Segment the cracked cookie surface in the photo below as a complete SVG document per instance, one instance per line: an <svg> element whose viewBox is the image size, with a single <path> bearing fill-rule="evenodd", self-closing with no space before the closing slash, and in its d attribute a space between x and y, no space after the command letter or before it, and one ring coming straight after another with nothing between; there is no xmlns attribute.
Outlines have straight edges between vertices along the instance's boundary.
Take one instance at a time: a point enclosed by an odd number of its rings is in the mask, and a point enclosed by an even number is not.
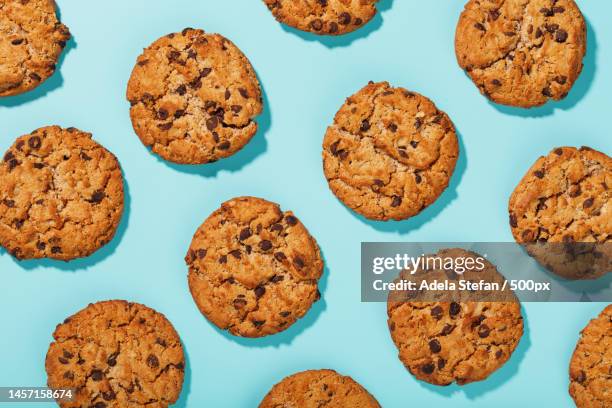
<svg viewBox="0 0 612 408"><path fill-rule="evenodd" d="M73 128L64 129L57 126L39 128L30 134L18 138L4 155L0 164L0 244L18 259L50 258L67 261L76 258L89 256L112 239L121 219L124 203L123 180L119 164L115 156L92 139L92 135Z"/></svg>
<svg viewBox="0 0 612 408"><path fill-rule="evenodd" d="M523 321L518 300L514 301L422 302L412 302L398 299L408 298L400 291L389 292L387 307L389 329L392 339L399 351L399 358L405 366L417 379L436 385L448 385L454 382L461 385L476 381L482 381L507 362L517 346L523 334ZM472 257L473 253L459 249L439 251L438 255L446 257ZM493 265L486 261L484 262L495 269Z"/></svg>
<svg viewBox="0 0 612 408"><path fill-rule="evenodd" d="M287 0L263 0L266 5L279 22L301 30L323 35L339 35L351 32L368 23L377 14L376 4L379 0L307 0L303 1Z"/></svg>
<svg viewBox="0 0 612 408"><path fill-rule="evenodd" d="M180 33L170 34L157 40L139 56L130 78L127 91L127 98L131 103L130 115L134 129L144 145L163 158L173 162L187 164L200 164L212 162L232 155L246 145L256 133L258 125L254 120L263 110L261 89L254 70L247 58L232 42L218 34L208 34L201 30L187 28Z"/></svg>
<svg viewBox="0 0 612 408"><path fill-rule="evenodd" d="M333 193L350 208L368 218L376 220L405 219L414 216L433 203L447 187L455 167L459 152L458 140L451 120L426 97L404 89L391 87L387 82L369 84L347 99L335 116L333 125L328 128L323 141L323 162L324 172Z"/></svg>
<svg viewBox="0 0 612 408"><path fill-rule="evenodd" d="M48 377L48 386L52 388L75 388L76 397L74 401L57 401L62 408L92 407L98 408L149 407L164 408L176 402L179 397L183 382L185 365L183 349L178 335L169 321L161 314L146 306L121 300L113 300L91 304L66 320L58 326L53 334L54 340L47 353L45 365Z"/></svg>
<svg viewBox="0 0 612 408"><path fill-rule="evenodd" d="M54 0L4 0L0 4L0 97L20 94L35 88L51 76L56 71L56 65L65 46L70 37L69 29L59 22L56 13Z"/></svg>
<svg viewBox="0 0 612 408"><path fill-rule="evenodd" d="M186 262L189 268L188 281L193 298L199 309L214 325L235 335L247 337L261 337L283 331L305 315L315 301L319 300L318 281L323 272L323 264L318 245L301 222L290 211L282 212L278 205L256 197L240 197L229 200L209 216L196 232L186 256Z"/></svg>
<svg viewBox="0 0 612 408"><path fill-rule="evenodd" d="M612 196L610 189L612 182L612 159L605 154L586 147L578 149L573 147L559 147L554 149L546 156L538 159L516 187L509 200L509 220L513 236L518 243L529 244L530 252L551 270L566 278L575 279L597 278L610 270L612 234ZM581 243L594 244L585 248Z"/></svg>
<svg viewBox="0 0 612 408"><path fill-rule="evenodd" d="M581 337L573 354L570 365L570 383L569 392L578 408L604 408L612 406L612 305L608 305L597 318L591 320L581 333Z"/></svg>
<svg viewBox="0 0 612 408"><path fill-rule="evenodd" d="M456 30L455 47L458 62L485 96L494 102L506 105L528 108L542 105L551 99L560 100L567 95L581 72L586 51L586 23L574 0L469 0L462 13Z"/></svg>
<svg viewBox="0 0 612 408"><path fill-rule="evenodd" d="M258 408L275 408L279 407L294 408L342 408L346 407L357 408L381 408L373 396L364 388L350 377L341 375L333 370L323 369L321 370L310 370L297 373L287 377L273 387L260 404Z"/></svg>

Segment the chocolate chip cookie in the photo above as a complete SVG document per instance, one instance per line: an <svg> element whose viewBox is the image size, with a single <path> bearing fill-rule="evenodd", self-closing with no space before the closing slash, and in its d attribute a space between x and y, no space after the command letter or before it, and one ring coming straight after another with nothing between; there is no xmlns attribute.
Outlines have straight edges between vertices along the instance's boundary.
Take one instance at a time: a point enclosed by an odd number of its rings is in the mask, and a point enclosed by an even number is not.
<svg viewBox="0 0 612 408"><path fill-rule="evenodd" d="M335 116L334 123L327 130L323 144L323 167L330 189L347 206L366 217L375 220L400 220L412 217L434 202L446 188L453 173L459 153L458 141L453 124L447 115L441 111L426 97L404 89L391 87L387 82L370 83L348 99Z"/></svg>
<svg viewBox="0 0 612 408"><path fill-rule="evenodd" d="M163 315L146 306L121 300L112 300L91 304L57 326L53 334L54 342L50 344L45 363L49 388L76 389L76 396L73 402L57 401L62 408L91 407L99 408L126 407L167 407L178 400L183 383L185 362L181 340L172 325Z"/></svg>
<svg viewBox="0 0 612 408"><path fill-rule="evenodd" d="M368 23L375 15L377 11L376 6L377 0L348 1L344 0L319 0L305 1L283 0L263 0L278 21L300 30L322 35L339 35L351 32Z"/></svg>
<svg viewBox="0 0 612 408"><path fill-rule="evenodd" d="M393 340L399 351L399 358L406 367L417 379L436 385L448 385L454 382L461 385L476 381L482 381L507 362L519 343L523 333L523 321L518 300L510 301L424 302L405 301L410 297L399 291L389 292L387 308L388 316L388 326ZM444 250L436 255L446 257L460 257L473 256L473 253L460 249ZM488 269L495 268L491 263L485 260Z"/></svg>
<svg viewBox="0 0 612 408"><path fill-rule="evenodd" d="M238 197L223 203L196 231L186 257L186 262L189 267L188 281L193 298L201 312L215 325L235 335L247 337L261 337L283 331L305 315L315 301L319 300L318 281L323 271L323 263L318 246L302 223L290 211L282 212L278 205L256 197Z"/></svg>
<svg viewBox="0 0 612 408"><path fill-rule="evenodd" d="M69 29L58 21L54 0L3 0L0 4L0 97L20 94L35 88L51 76L56 71L56 65L65 46L70 37Z"/></svg>
<svg viewBox="0 0 612 408"><path fill-rule="evenodd" d="M19 137L4 155L0 164L0 244L18 259L50 258L67 261L76 258L89 256L112 239L121 219L124 203L123 180L119 164L115 156L92 139L92 135L73 128L64 129L57 126L39 128L30 134Z"/></svg>
<svg viewBox="0 0 612 408"><path fill-rule="evenodd" d="M496 103L526 108L543 105L551 99L560 100L567 95L581 72L586 51L587 37L585 21L576 3L572 0L469 0L461 14L456 31L455 46L458 63L467 73L483 94Z"/></svg>
<svg viewBox="0 0 612 408"><path fill-rule="evenodd" d="M258 408L296 407L305 408L317 408L323 406L329 408L342 408L346 407L357 408L381 408L373 396L364 388L350 377L341 375L332 370L323 369L321 370L309 370L294 374L284 379L273 387L260 404Z"/></svg>
<svg viewBox="0 0 612 408"><path fill-rule="evenodd" d="M554 149L545 157L540 157L530 169L517 186L511 196L509 203L509 220L513 236L518 243L528 244L527 250L552 271L570 279L594 279L610 271L612 255L612 195L609 188L612 184L612 159L605 154L589 148L560 147Z"/></svg>
<svg viewBox="0 0 612 408"><path fill-rule="evenodd" d="M170 34L157 40L139 56L128 83L127 98L131 104L130 116L135 131L143 143L164 159L177 163L190 164L209 163L232 155L248 143L255 134L258 126L254 120L263 110L261 89L254 70L247 58L232 42L218 34L208 34L201 30L187 28L180 33Z"/></svg>
<svg viewBox="0 0 612 408"><path fill-rule="evenodd" d="M570 383L569 392L578 408L606 408L612 406L612 305L608 305L596 319L591 320L581 333L581 337L573 354L570 365Z"/></svg>

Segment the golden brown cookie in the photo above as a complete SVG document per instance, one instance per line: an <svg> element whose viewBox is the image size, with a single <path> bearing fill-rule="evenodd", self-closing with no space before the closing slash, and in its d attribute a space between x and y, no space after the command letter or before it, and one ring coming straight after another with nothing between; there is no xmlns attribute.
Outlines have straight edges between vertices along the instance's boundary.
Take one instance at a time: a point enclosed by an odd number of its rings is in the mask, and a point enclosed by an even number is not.
<svg viewBox="0 0 612 408"><path fill-rule="evenodd" d="M585 21L576 3L572 0L469 0L462 13L456 30L455 47L458 63L467 73L483 94L496 103L526 108L543 105L551 99L562 100L569 92L582 70L587 41Z"/></svg>
<svg viewBox="0 0 612 408"><path fill-rule="evenodd" d="M605 154L589 148L560 147L554 149L545 157L539 158L516 187L509 200L509 218L513 236L518 243L529 244L527 248L536 258L554 272L569 279L594 279L610 271L610 264L612 256L612 194L609 189L612 184L612 159Z"/></svg>
<svg viewBox="0 0 612 408"><path fill-rule="evenodd" d="M281 407L292 408L317 408L321 407L332 408L381 408L373 396L364 388L350 377L341 375L332 370L323 369L321 370L309 370L294 374L284 379L273 387L260 404L258 408L277 408Z"/></svg>
<svg viewBox="0 0 612 408"><path fill-rule="evenodd" d="M209 163L232 155L248 143L255 134L258 126L254 120L262 111L262 93L254 70L247 58L232 42L218 34L207 34L202 30L187 28L180 33L170 34L157 40L139 56L128 84L127 97L131 104L130 116L135 131L143 143L164 159L177 163L192 164Z"/></svg>
<svg viewBox="0 0 612 408"><path fill-rule="evenodd" d="M143 305L119 300L113 300L91 304L66 320L58 326L53 334L54 340L47 353L45 364L49 388L76 389L76 396L73 402L57 401L62 408L90 407L101 408L149 407L164 408L176 402L179 397L183 383L185 364L183 349L178 335L169 321L160 313Z"/></svg>
<svg viewBox="0 0 612 408"><path fill-rule="evenodd" d="M0 244L18 259L52 258L65 261L88 256L106 244L113 238L122 216L124 203L123 180L119 164L115 156L92 139L92 135L74 128L62 129L56 125L36 130L30 134L18 138L4 155L0 165Z"/></svg>
<svg viewBox="0 0 612 408"><path fill-rule="evenodd" d="M570 365L570 384L569 391L576 404L577 408L608 408L612 406L612 305L608 305L596 319L591 320L581 333L581 337L573 354Z"/></svg>
<svg viewBox="0 0 612 408"><path fill-rule="evenodd" d="M454 170L459 152L458 140L451 120L426 97L404 89L391 87L387 82L369 84L348 99L335 116L334 123L327 130L323 144L323 162L324 172L333 193L350 208L368 218L376 220L401 220L414 216L433 203L447 187Z"/></svg>
<svg viewBox="0 0 612 408"><path fill-rule="evenodd" d="M68 28L59 22L56 12L56 6L54 0L2 0L0 6L0 97L20 94L35 88L51 76L55 71L58 60L70 36Z"/></svg>
<svg viewBox="0 0 612 408"><path fill-rule="evenodd" d="M346 0L309 0L305 1L285 0L263 0L273 14L277 21L298 29L322 35L339 35L351 32L368 23L375 15L377 11L376 6L377 0L360 0L356 1Z"/></svg>
<svg viewBox="0 0 612 408"><path fill-rule="evenodd" d="M290 211L282 212L278 205L256 197L239 197L226 202L208 217L195 233L186 257L189 268L189 284L192 295L199 309L214 325L235 335L247 337L261 337L283 331L305 315L315 301L319 300L318 281L323 271L323 264L318 245L301 222Z"/></svg>
<svg viewBox="0 0 612 408"><path fill-rule="evenodd" d="M417 379L436 385L448 385L454 382L461 385L476 381L482 381L507 362L517 346L523 334L523 321L518 300L510 301L424 302L407 301L401 292L394 291L389 293L388 306L388 326L393 340L399 351L399 358L406 367ZM439 251L438 256L455 258L460 257L474 256L474 253L459 249ZM485 260L486 268L495 270L495 266Z"/></svg>

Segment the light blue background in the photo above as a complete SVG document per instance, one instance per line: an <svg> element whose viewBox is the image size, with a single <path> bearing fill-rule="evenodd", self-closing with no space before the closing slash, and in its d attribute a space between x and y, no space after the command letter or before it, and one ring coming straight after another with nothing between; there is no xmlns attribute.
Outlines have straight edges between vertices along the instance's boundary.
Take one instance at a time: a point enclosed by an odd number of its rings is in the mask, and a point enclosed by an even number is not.
<svg viewBox="0 0 612 408"><path fill-rule="evenodd" d="M488 103L456 64L453 47L454 31L463 1L381 0L382 12L368 27L338 39L322 39L278 25L260 0L101 1L59 0L62 20L75 36L57 74L40 89L27 95L0 100L0 152L4 152L18 136L44 125L74 126L92 132L95 138L118 156L129 190L126 213L118 234L111 244L90 258L66 264L44 261L16 263L5 251L0 252L0 386L40 386L45 384L44 359L55 325L90 302L116 297L144 303L167 315L181 335L188 356L187 375L179 407L255 407L273 384L295 371L327 367L352 376L373 393L384 407L572 407L568 392L568 363L580 330L605 304L525 304L526 333L510 362L484 382L466 386L436 387L414 380L399 361L387 330L385 304L360 304L359 250L361 241L511 241L507 218L507 198L522 175L537 157L560 145L587 145L610 154L612 147L609 125L612 84L612 47L611 2L604 0L579 1L589 23L589 49L582 76L566 101L530 111L501 108ZM306 317L283 334L259 340L237 339L219 332L198 312L189 294L183 258L195 229L222 201L238 195L259 195L294 211L310 230L322 248L327 267L322 284L322 299ZM341 103L369 80L385 80L427 95L452 118L461 136L461 159L450 187L436 204L414 219L386 224L366 221L347 210L329 191L321 167L321 138ZM233 40L252 61L265 91L265 113L259 118L260 130L252 142L235 157L208 166L188 167L167 164L145 150L132 130L124 90L138 53L157 37L189 26L220 33Z"/></svg>

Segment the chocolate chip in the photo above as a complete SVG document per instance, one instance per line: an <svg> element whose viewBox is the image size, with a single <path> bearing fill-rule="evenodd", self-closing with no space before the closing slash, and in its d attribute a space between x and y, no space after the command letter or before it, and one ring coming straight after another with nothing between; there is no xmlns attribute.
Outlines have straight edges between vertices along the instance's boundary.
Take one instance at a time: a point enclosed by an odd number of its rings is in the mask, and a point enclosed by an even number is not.
<svg viewBox="0 0 612 408"><path fill-rule="evenodd" d="M177 93L182 96L183 94L184 96L187 90L186 86L183 84L176 89L176 91Z"/></svg>
<svg viewBox="0 0 612 408"><path fill-rule="evenodd" d="M594 202L594 199L592 198L587 198L583 203L583 209L587 209L593 206Z"/></svg>
<svg viewBox="0 0 612 408"><path fill-rule="evenodd" d="M484 25L478 22L474 24L474 26L475 28L484 32L486 31L486 29Z"/></svg>
<svg viewBox="0 0 612 408"><path fill-rule="evenodd" d="M395 123L391 123L388 125L388 129L392 132L394 133L396 132L398 128L396 124Z"/></svg>
<svg viewBox="0 0 612 408"><path fill-rule="evenodd" d="M392 198L391 207L396 207L400 206L402 202L402 198L396 195L395 194Z"/></svg>
<svg viewBox="0 0 612 408"><path fill-rule="evenodd" d="M237 259L241 259L241 253L239 249L237 249L229 252L229 254L233 256L233 257Z"/></svg>
<svg viewBox="0 0 612 408"><path fill-rule="evenodd" d="M211 131L215 129L217 126L219 122L219 118L216 116L211 116L210 118L206 120L206 125L207 129Z"/></svg>
<svg viewBox="0 0 612 408"><path fill-rule="evenodd" d="M438 369L440 370L444 368L446 364L446 360L442 359L439 359L438 362Z"/></svg>
<svg viewBox="0 0 612 408"><path fill-rule="evenodd" d="M12 200L6 199L4 200L3 201L4 205L5 205L10 208L14 208L15 206L15 202Z"/></svg>
<svg viewBox="0 0 612 408"><path fill-rule="evenodd" d="M283 311L279 313L281 317L284 317L285 318L292 314L291 313L290 311Z"/></svg>
<svg viewBox="0 0 612 408"><path fill-rule="evenodd" d="M436 339L432 339L429 343L429 347L432 353L437 353L441 351L441 346L438 340Z"/></svg>
<svg viewBox="0 0 612 408"><path fill-rule="evenodd" d="M552 92L550 88L551 87L546 87L542 89L542 93L543 95L548 97L552 97Z"/></svg>
<svg viewBox="0 0 612 408"><path fill-rule="evenodd" d="M118 355L118 353L112 353L107 359L107 363L110 367L114 367L115 366L117 362L116 359Z"/></svg>
<svg viewBox="0 0 612 408"><path fill-rule="evenodd" d="M287 215L289 216L285 217L285 221L286 221L288 225L293 226L295 226L298 222L297 218L291 215Z"/></svg>
<svg viewBox="0 0 612 408"><path fill-rule="evenodd" d="M155 355L151 354L147 357L146 364L151 368L156 368L159 366L159 362L158 358Z"/></svg>
<svg viewBox="0 0 612 408"><path fill-rule="evenodd" d="M37 136L33 136L28 139L28 146L33 149L38 149L41 147L42 143L41 138Z"/></svg>
<svg viewBox="0 0 612 408"><path fill-rule="evenodd" d="M280 282L284 280L284 277L281 275L275 275L269 280L273 283L277 283Z"/></svg>
<svg viewBox="0 0 612 408"><path fill-rule="evenodd" d="M282 252L276 252L274 255L275 259L280 262L284 261L286 259L286 255Z"/></svg>
<svg viewBox="0 0 612 408"><path fill-rule="evenodd" d="M200 73L200 77L203 78L207 76L211 73L212 69L207 67L208 68L204 68Z"/></svg>
<svg viewBox="0 0 612 408"><path fill-rule="evenodd" d="M241 96L246 99L247 97L248 99L249 95L246 89L244 88L239 88L238 90Z"/></svg>
<svg viewBox="0 0 612 408"><path fill-rule="evenodd" d="M233 305L235 309L239 310L245 307L247 303L247 300L238 298L233 301Z"/></svg>
<svg viewBox="0 0 612 408"><path fill-rule="evenodd" d="M8 151L3 158L6 163L15 157L13 153L10 151Z"/></svg>
<svg viewBox="0 0 612 408"><path fill-rule="evenodd" d="M46 244L43 242L38 242L36 245L37 249L42 250L40 251L44 251L46 247Z"/></svg>
<svg viewBox="0 0 612 408"><path fill-rule="evenodd" d="M567 77L563 75L555 77L555 81L559 84L563 85L564 84L567 82Z"/></svg>
<svg viewBox="0 0 612 408"><path fill-rule="evenodd" d="M257 286L254 290L255 295L257 299L261 298L265 293L266 291L265 287L260 285L261 286Z"/></svg>
<svg viewBox="0 0 612 408"><path fill-rule="evenodd" d="M557 24L546 24L545 26L546 30L550 33L553 33L559 29L559 25Z"/></svg>
<svg viewBox="0 0 612 408"><path fill-rule="evenodd" d="M103 379L104 375L102 371L98 369L94 369L91 373L91 377L93 381L100 381Z"/></svg>
<svg viewBox="0 0 612 408"><path fill-rule="evenodd" d="M72 371L68 371L64 372L63 378L67 379L72 380L74 379L74 375Z"/></svg>
<svg viewBox="0 0 612 408"><path fill-rule="evenodd" d="M421 366L421 371L426 374L429 375L433 373L435 369L435 365L432 363L428 363Z"/></svg>
<svg viewBox="0 0 612 408"><path fill-rule="evenodd" d="M436 320L440 320L441 319L443 314L443 310L442 307L438 306L436 306L432 308L430 312L432 317L436 319Z"/></svg>
<svg viewBox="0 0 612 408"><path fill-rule="evenodd" d="M252 232L250 228L248 227L243 229L242 229L239 235L239 239L241 240L245 240L249 238L252 234Z"/></svg>
<svg viewBox="0 0 612 408"><path fill-rule="evenodd" d="M571 186L568 192L568 195L573 198L580 196L582 192L579 184L577 184Z"/></svg>
<svg viewBox="0 0 612 408"><path fill-rule="evenodd" d="M544 176L544 171L542 170L536 170L534 173L534 174L537 178L542 179Z"/></svg>
<svg viewBox="0 0 612 408"><path fill-rule="evenodd" d="M16 159L12 159L8 161L8 166L10 172L12 170L16 167L22 163Z"/></svg>
<svg viewBox="0 0 612 408"><path fill-rule="evenodd" d="M242 106L238 105L233 105L232 104L231 109L234 113L238 113L242 110Z"/></svg>
<svg viewBox="0 0 612 408"><path fill-rule="evenodd" d="M179 109L175 111L174 115L175 119L177 119L185 115L185 110Z"/></svg>
<svg viewBox="0 0 612 408"><path fill-rule="evenodd" d="M262 240L259 244L260 249L264 251L266 251L272 248L272 243L268 240Z"/></svg>
<svg viewBox="0 0 612 408"><path fill-rule="evenodd" d="M270 228L271 231L281 231L283 230L283 226L279 223L274 223Z"/></svg>
<svg viewBox="0 0 612 408"><path fill-rule="evenodd" d="M304 261L300 256L296 256L293 260L293 264L299 269L301 269L305 266L305 262Z"/></svg>
<svg viewBox="0 0 612 408"><path fill-rule="evenodd" d="M496 79L494 79L490 82L494 85L497 86L501 86L501 84L502 84L500 80Z"/></svg>
<svg viewBox="0 0 612 408"><path fill-rule="evenodd" d="M68 359L72 359L74 356L74 354L66 350L63 350L63 356Z"/></svg>
<svg viewBox="0 0 612 408"><path fill-rule="evenodd" d="M586 373L582 370L581 370L574 379L579 383L583 383L585 382L587 378Z"/></svg>
<svg viewBox="0 0 612 408"><path fill-rule="evenodd" d="M495 356L498 360L499 359L503 356L503 351L501 350L497 350L495 354Z"/></svg>
<svg viewBox="0 0 612 408"><path fill-rule="evenodd" d="M172 122L167 122L169 123L163 123L158 125L158 128L165 131L170 130L172 128L173 124Z"/></svg>
<svg viewBox="0 0 612 408"><path fill-rule="evenodd" d="M567 40L568 36L568 34L565 30L561 29L559 29L555 34L555 41L559 43L563 43Z"/></svg>
<svg viewBox="0 0 612 408"><path fill-rule="evenodd" d="M418 185L419 184L422 182L422 178L420 174L419 173L415 173L415 181Z"/></svg>
<svg viewBox="0 0 612 408"><path fill-rule="evenodd" d="M65 358L63 357L59 357L58 359L61 364L65 364L63 365L69 364L69 361Z"/></svg>
<svg viewBox="0 0 612 408"><path fill-rule="evenodd" d="M489 13L491 20L495 21L500 17L500 13L499 10L491 10Z"/></svg>
<svg viewBox="0 0 612 408"><path fill-rule="evenodd" d="M329 25L329 33L331 33L333 34L338 32L339 28L338 24L335 22L331 22Z"/></svg>
<svg viewBox="0 0 612 408"><path fill-rule="evenodd" d="M22 38L18 39L15 39L11 41L11 44L14 45L19 45L23 43L24 41L24 39Z"/></svg>
<svg viewBox="0 0 612 408"><path fill-rule="evenodd" d="M408 157L408 155L405 150L405 147L401 147L399 148L398 149L398 153L401 157L406 158Z"/></svg>
<svg viewBox="0 0 612 408"><path fill-rule="evenodd" d="M455 316L460 313L461 309L461 307L458 303L454 302L453 302L450 304L449 311L450 316Z"/></svg>
<svg viewBox="0 0 612 408"><path fill-rule="evenodd" d="M37 73L31 72L29 75L30 78L35 81L40 82L41 80L41 78Z"/></svg>
<svg viewBox="0 0 612 408"><path fill-rule="evenodd" d="M478 334L480 338L484 338L488 337L490 333L490 328L485 324L483 324L479 326L478 330Z"/></svg>
<svg viewBox="0 0 612 408"><path fill-rule="evenodd" d="M556 6L552 8L553 13L555 13L560 14L565 12L565 8L561 6Z"/></svg>
<svg viewBox="0 0 612 408"><path fill-rule="evenodd" d="M344 12L339 15L339 20L340 24L344 25L348 25L351 21L352 19L351 15L347 12Z"/></svg>
<svg viewBox="0 0 612 408"><path fill-rule="evenodd" d="M316 31L320 31L322 29L323 25L323 24L322 20L317 18L317 19L314 20L310 22L310 25L312 29Z"/></svg>
<svg viewBox="0 0 612 408"><path fill-rule="evenodd" d="M257 320L253 320L252 322L255 327L258 328L262 326L265 322L265 320L261 321Z"/></svg>
<svg viewBox="0 0 612 408"><path fill-rule="evenodd" d="M363 24L363 20L360 18L356 18L354 21L354 25L359 26Z"/></svg>
<svg viewBox="0 0 612 408"><path fill-rule="evenodd" d="M109 401L111 401L115 399L116 397L115 393L111 390L110 391L102 392L102 396L104 400Z"/></svg>
<svg viewBox="0 0 612 408"><path fill-rule="evenodd" d="M160 120L166 120L168 117L168 112L166 109L160 108L157 112L157 118Z"/></svg>
<svg viewBox="0 0 612 408"><path fill-rule="evenodd" d="M224 95L225 100L228 100L231 96L231 91L230 93L229 89L226 89Z"/></svg>
<svg viewBox="0 0 612 408"><path fill-rule="evenodd" d="M192 89L197 90L201 88L202 84L201 78L198 77L190 82L189 85Z"/></svg>
<svg viewBox="0 0 612 408"><path fill-rule="evenodd" d="M549 17L554 15L552 9L546 8L544 7L540 9L540 11L544 16Z"/></svg>
<svg viewBox="0 0 612 408"><path fill-rule="evenodd" d="M101 202L106 196L106 195L104 192L100 190L96 190L92 195L89 201L91 203L96 204Z"/></svg>
<svg viewBox="0 0 612 408"><path fill-rule="evenodd" d="M220 264L224 264L227 263L227 257L228 256L224 255L220 257L218 261Z"/></svg>
<svg viewBox="0 0 612 408"><path fill-rule="evenodd" d="M171 50L167 55L168 60L171 62L175 62L179 59L181 55L180 52L179 52L175 50Z"/></svg>
<svg viewBox="0 0 612 408"><path fill-rule="evenodd" d="M415 129L420 129L423 123L421 118L416 118L414 125Z"/></svg>
<svg viewBox="0 0 612 408"><path fill-rule="evenodd" d="M228 150L230 147L230 143L229 141L225 141L221 143L216 147L220 150Z"/></svg>
<svg viewBox="0 0 612 408"><path fill-rule="evenodd" d="M536 39L542 37L543 33L540 28L538 28L535 33L535 37Z"/></svg>
<svg viewBox="0 0 612 408"><path fill-rule="evenodd" d="M107 408L107 406L104 402L98 401L100 402L96 402L92 407L93 408Z"/></svg>
<svg viewBox="0 0 612 408"><path fill-rule="evenodd" d="M368 120L366 119L364 119L361 124L360 129L363 133L364 132L369 130L371 126Z"/></svg>
<svg viewBox="0 0 612 408"><path fill-rule="evenodd" d="M62 251L61 247L55 246L54 245L51 249L51 253L53 254L62 253Z"/></svg>

